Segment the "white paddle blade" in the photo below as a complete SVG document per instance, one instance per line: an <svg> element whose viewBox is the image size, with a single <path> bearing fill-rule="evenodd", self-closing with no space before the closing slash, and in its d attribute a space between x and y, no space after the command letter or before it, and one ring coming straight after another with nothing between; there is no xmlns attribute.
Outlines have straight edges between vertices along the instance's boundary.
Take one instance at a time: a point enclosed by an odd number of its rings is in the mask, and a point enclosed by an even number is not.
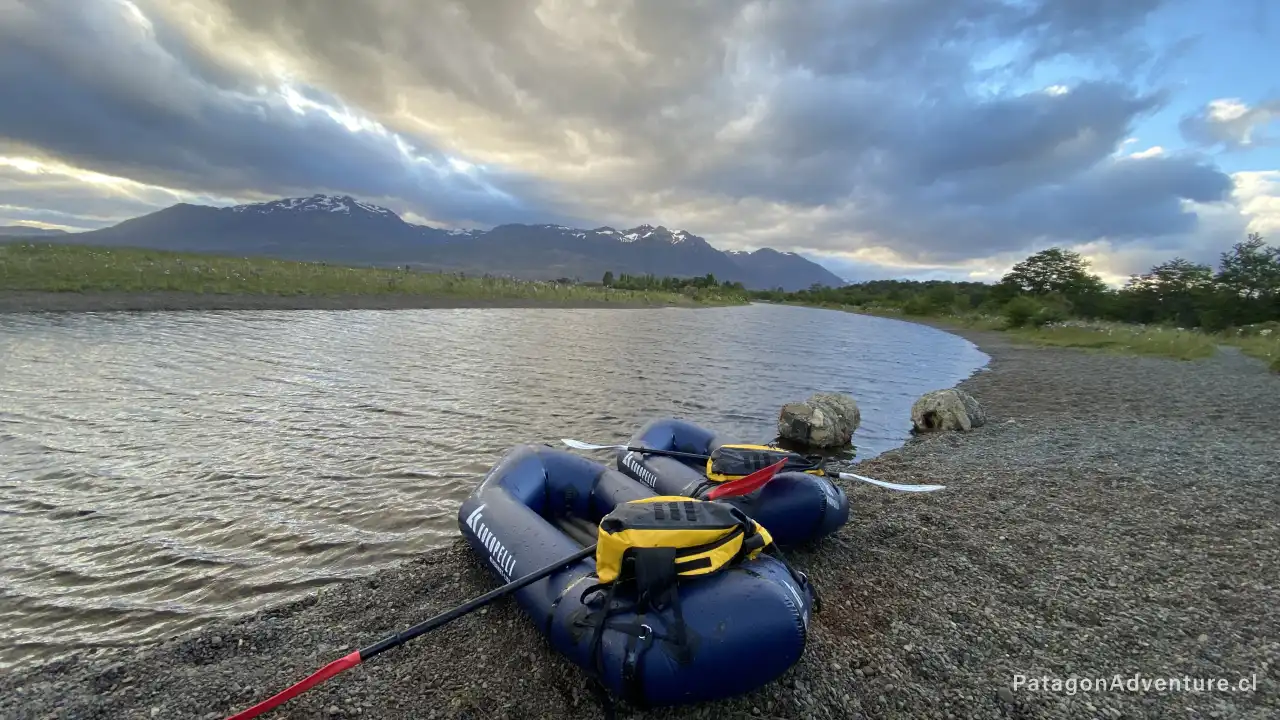
<svg viewBox="0 0 1280 720"><path fill-rule="evenodd" d="M945 489L945 486L939 485L910 485L891 483L851 473L845 473L841 472L838 477L845 480L858 480L872 484L892 490L906 492L930 492Z"/></svg>
<svg viewBox="0 0 1280 720"><path fill-rule="evenodd" d="M601 445L586 443L581 441L570 439L561 439L564 444L572 448L582 450L600 450L611 449L626 450L626 445Z"/></svg>

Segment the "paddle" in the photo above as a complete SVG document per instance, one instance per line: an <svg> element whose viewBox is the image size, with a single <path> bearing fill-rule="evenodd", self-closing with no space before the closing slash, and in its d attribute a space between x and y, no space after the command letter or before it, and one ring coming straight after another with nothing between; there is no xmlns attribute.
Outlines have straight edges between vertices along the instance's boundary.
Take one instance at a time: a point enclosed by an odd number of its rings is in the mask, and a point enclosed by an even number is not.
<svg viewBox="0 0 1280 720"><path fill-rule="evenodd" d="M781 469L787 463L788 459L784 459L772 465L738 479L720 484L707 494L707 500L713 500L728 497L747 495L768 483Z"/></svg>
<svg viewBox="0 0 1280 720"><path fill-rule="evenodd" d="M565 558L507 584L401 632L390 636L366 648L353 652L326 665L318 671L281 692L237 714L231 716L226 720L248 720L276 707L316 685L375 656L384 651L397 647L422 634L446 624L494 600L509 594L549 575L563 567L594 554L597 545L593 544Z"/></svg>
<svg viewBox="0 0 1280 720"><path fill-rule="evenodd" d="M931 492L945 489L945 485L912 485L891 483L851 473L838 472L836 473L828 473L824 470L824 474L833 474L844 480L858 480L882 487L892 490L906 492Z"/></svg>
<svg viewBox="0 0 1280 720"><path fill-rule="evenodd" d="M710 455L699 454L623 445L599 445L571 439L562 439L563 443L570 447L581 450L595 450L614 449L654 455L680 457L706 461ZM908 492L932 492L945 489L944 485L910 485L887 482L852 473L838 472L834 473L822 470L823 474L828 476L833 475L847 481L857 480L895 491ZM747 478L742 478L733 482L739 482Z"/></svg>
<svg viewBox="0 0 1280 720"><path fill-rule="evenodd" d="M603 445L593 444L571 439L562 439L563 443L572 448L580 450L604 450L609 449L629 451L655 455L685 458L704 461L708 459L708 455L668 450L661 450L625 445Z"/></svg>

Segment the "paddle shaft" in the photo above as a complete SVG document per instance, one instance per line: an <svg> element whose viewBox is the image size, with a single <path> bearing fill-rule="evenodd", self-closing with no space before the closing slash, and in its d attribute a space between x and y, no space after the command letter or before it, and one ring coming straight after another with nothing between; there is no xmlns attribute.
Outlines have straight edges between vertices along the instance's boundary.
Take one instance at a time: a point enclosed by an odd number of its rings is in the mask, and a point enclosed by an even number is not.
<svg viewBox="0 0 1280 720"><path fill-rule="evenodd" d="M900 491L917 492L930 492L943 488L943 486L929 486L915 487L879 481L856 474L832 471L819 467L814 467L823 477L836 477L846 480L857 480ZM707 460L710 456L676 451L662 450L639 447L625 447L627 451L649 454L688 458L700 460ZM709 495L708 499L717 499L718 495ZM720 496L730 496L728 492ZM792 456L799 456L793 452Z"/></svg>
<svg viewBox="0 0 1280 720"><path fill-rule="evenodd" d="M944 488L944 486L927 486L915 487L885 482L850 473L839 472L828 470L819 466L810 459L804 459L815 467L802 471L809 472L814 469L824 477L836 477L846 480L857 480L894 490L913 492L930 492ZM627 451L653 455L679 457L707 461L711 456L676 451L630 446L613 446ZM802 457L795 453L789 453L795 457Z"/></svg>
<svg viewBox="0 0 1280 720"><path fill-rule="evenodd" d="M416 637L439 627L501 597L505 596L548 576L564 566L581 560L594 554L597 545L593 544L573 554L456 607L330 663L309 677L260 703L232 716L227 720L247 720L274 708L310 688L385 651L401 645Z"/></svg>
<svg viewBox="0 0 1280 720"><path fill-rule="evenodd" d="M546 566L528 575L495 589L468 602L388 637L360 651L361 660L366 660L384 651L398 646L420 635L454 620L494 600L518 590L549 575L565 565L578 561L594 554L597 545L593 544L568 557Z"/></svg>
<svg viewBox="0 0 1280 720"><path fill-rule="evenodd" d="M672 450L663 450L633 446L623 448L627 451L655 455L674 457L705 461L709 459L710 455L676 451Z"/></svg>

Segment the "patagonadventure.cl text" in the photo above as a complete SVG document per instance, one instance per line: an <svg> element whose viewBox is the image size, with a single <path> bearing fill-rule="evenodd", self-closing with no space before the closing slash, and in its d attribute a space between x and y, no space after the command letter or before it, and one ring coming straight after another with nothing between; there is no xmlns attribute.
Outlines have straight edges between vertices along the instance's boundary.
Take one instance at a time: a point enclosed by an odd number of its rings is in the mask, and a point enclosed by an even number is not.
<svg viewBox="0 0 1280 720"><path fill-rule="evenodd" d="M1183 676L1179 677L1143 677L1140 672L1129 675L1116 674L1109 676L1072 676L1065 678L1046 676L1029 676L1015 673L1012 689L1018 691L1064 693L1070 696L1080 692L1176 692L1206 693L1213 692L1254 692L1257 688L1257 675L1233 679Z"/></svg>

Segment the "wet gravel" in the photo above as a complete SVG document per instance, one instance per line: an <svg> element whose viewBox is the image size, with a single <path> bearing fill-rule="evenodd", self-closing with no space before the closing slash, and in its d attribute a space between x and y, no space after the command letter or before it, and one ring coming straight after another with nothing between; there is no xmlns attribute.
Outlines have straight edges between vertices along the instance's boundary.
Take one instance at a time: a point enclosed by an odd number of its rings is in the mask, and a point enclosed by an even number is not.
<svg viewBox="0 0 1280 720"><path fill-rule="evenodd" d="M804 658L779 681L740 698L712 704L639 713L624 709L620 716L671 718L1280 718L1280 503L1275 481L1280 474L1280 378L1235 351L1193 363L1010 346L998 335L963 331L993 357L991 367L962 384L986 409L989 424L970 433L926 435L857 467L861 473L896 482L943 482L949 489L930 495L893 494L864 484L851 488L854 514L847 527L816 546L790 553L825 595ZM0 718L223 718L262 699L337 657L495 587L492 579L460 540L453 546L384 572L323 591L301 601L148 647L100 651L13 672L0 678ZM319 685L265 718L590 718L602 716L579 669L549 650L534 627L509 601L502 601ZM1256 691L1163 691L1138 684L1168 678L1234 682L1256 678ZM1121 687L1085 690L1071 678L1121 682ZM1018 682L1017 676L1050 681L1043 691Z"/></svg>

